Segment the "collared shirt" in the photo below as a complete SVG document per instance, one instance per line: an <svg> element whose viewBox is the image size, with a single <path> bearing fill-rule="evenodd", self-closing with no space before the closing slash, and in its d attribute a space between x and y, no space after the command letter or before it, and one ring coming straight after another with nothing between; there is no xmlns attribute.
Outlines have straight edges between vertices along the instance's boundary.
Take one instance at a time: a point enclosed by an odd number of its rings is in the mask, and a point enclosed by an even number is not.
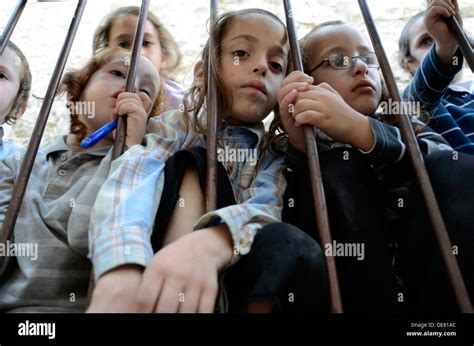
<svg viewBox="0 0 474 346"><path fill-rule="evenodd" d="M27 256L16 256L7 270L0 285L0 310L12 310L24 312L59 311L84 311L91 266L87 257L88 247L88 226L91 210L98 191L107 176L110 165L110 148L100 148L80 153L72 151L66 144L64 136L57 143L39 152L36 159L14 230L14 246L22 246L28 249ZM12 190L21 166L22 158L9 157L0 164L0 205L0 228L3 223L11 198Z"/></svg>
<svg viewBox="0 0 474 346"><path fill-rule="evenodd" d="M434 45L416 72L414 77L404 92L404 98L410 101L421 102L425 111L429 114L429 118L428 125L444 137L455 150L467 153L474 154L474 94L472 90L472 85L458 86L450 86L450 84L458 72L462 69L463 61L463 57L459 49L455 54L452 64L446 65L440 60L436 53L436 47Z"/></svg>
<svg viewBox="0 0 474 346"><path fill-rule="evenodd" d="M170 111L155 119L150 120L144 146L138 145L132 147L120 158L113 162L109 177L99 192L91 217L90 234L90 253L94 268L96 279L106 272L124 264L135 264L146 266L153 254L150 238L154 220L160 202L164 179L164 167L167 159L180 150L193 147L206 147L205 136L195 130L194 124L188 124L183 114L178 111ZM237 204L205 214L194 224L194 229L202 229L222 221L227 225L233 238L234 250L233 263L242 255L248 254L256 232L266 224L281 221L282 197L286 184L283 173L283 156L270 151L262 155L262 146L266 138L263 124L253 127L232 127L224 123L219 132L221 139L221 150L257 150L258 164L248 159L224 161L233 189Z"/></svg>
<svg viewBox="0 0 474 346"><path fill-rule="evenodd" d="M20 153L21 151L17 146L12 143L5 141L3 141L4 131L3 127L0 126L0 160L2 160L9 156L16 155L16 153Z"/></svg>
<svg viewBox="0 0 474 346"><path fill-rule="evenodd" d="M183 104L183 100L185 95L185 89L179 84L173 81L168 79L164 79L163 82L164 93L166 98L165 102L165 106L164 108L166 111L176 109L180 109L181 105Z"/></svg>

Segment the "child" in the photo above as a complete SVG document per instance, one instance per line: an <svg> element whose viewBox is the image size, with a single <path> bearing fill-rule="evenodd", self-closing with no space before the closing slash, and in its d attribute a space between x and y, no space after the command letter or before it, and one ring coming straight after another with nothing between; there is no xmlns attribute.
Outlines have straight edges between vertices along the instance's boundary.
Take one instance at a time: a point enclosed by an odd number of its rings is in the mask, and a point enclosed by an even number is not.
<svg viewBox="0 0 474 346"><path fill-rule="evenodd" d="M292 297L307 309L323 310L326 297L324 260L320 249L312 239L292 226L275 223L281 221L281 198L286 185L283 173L283 156L279 153L285 144L273 133L266 135L262 120L277 106L277 93L285 76L288 63L288 45L285 25L275 15L260 9L247 9L222 15L211 32L215 53L209 58L207 45L204 50L203 59L195 65L195 85L189 93L186 116L176 110L163 114L158 122L151 120L145 146L133 146L125 157L118 160L97 199L91 219L91 255L97 282L89 311L194 312L212 312L218 292L218 274L227 267L236 264L226 272L229 293L230 311L241 311L239 304L255 303L245 311L273 311L287 308L291 303ZM206 96L208 59L213 62L216 81L219 121L219 149L229 153L247 153L246 157L219 159L218 209L203 215L199 213L186 227L173 226L175 220L186 222L186 217L169 217L176 205L178 186L187 184L184 169L189 167L191 180L199 185L191 190L181 189L190 196L182 198L185 204L198 202L204 208L205 138L206 113L203 106ZM219 304L219 311L227 311L224 298ZM151 235L155 215L159 225Z"/></svg>
<svg viewBox="0 0 474 346"><path fill-rule="evenodd" d="M152 12L148 12L147 21L145 25L145 29L142 48L142 54L150 59L160 73L162 80L166 98L163 110L177 109L182 107L184 92L182 86L172 80L174 71L179 67L182 57L178 45L170 33ZM107 16L104 20L102 25L98 27L94 35L93 48L94 54L108 46L113 46L131 50L132 46L139 14L141 8L134 6L128 6L119 8Z"/></svg>
<svg viewBox="0 0 474 346"><path fill-rule="evenodd" d="M460 22L458 1L429 1L425 12L419 13L408 22L401 35L399 43L402 57L402 66L414 76L404 95L407 99L422 102L429 116L429 124L441 134L459 153L440 152L425 159L427 168L453 247L453 251L460 267L471 301L474 301L474 235L472 231L474 204L474 159L472 155L474 151L473 135L474 127L474 81L462 82L462 58L455 39L444 19L455 14ZM415 193L412 201L408 208L409 221L400 237L397 263L398 271L403 278L413 309L425 311L456 311L456 303L442 263L435 239L426 215L414 212L423 204L421 196Z"/></svg>
<svg viewBox="0 0 474 346"><path fill-rule="evenodd" d="M419 13L408 21L403 30L399 39L400 61L401 65L413 78L404 93L403 98L409 101L419 102L423 105L423 109L428 116L427 123L447 140L456 151L474 154L474 81L461 82L462 76L463 58L457 44L456 38L447 24L446 19L456 14L457 19L461 22L457 0L438 0L429 1L426 12Z"/></svg>
<svg viewBox="0 0 474 346"><path fill-rule="evenodd" d="M123 92L127 70L126 62L131 53L118 49L107 49L94 56L83 68L65 75L61 88L67 95L71 120L70 133L66 136L59 138L57 143L39 152L37 156L14 230L15 243L7 244L8 249L23 247L29 251L16 254L15 260L1 276L0 301L0 310L20 312L84 312L91 265L87 255L87 225L94 200L99 189L106 177L110 167L113 135L104 138L91 150L80 149L80 141L120 114L128 114L127 147L141 142L145 132L148 115L158 113L160 82L159 75L152 63L146 57L141 57L136 80L136 94ZM12 190L21 165L21 161L12 156L0 164L0 219L3 223L11 198Z"/></svg>
<svg viewBox="0 0 474 346"><path fill-rule="evenodd" d="M302 125L315 125L319 130L317 140L333 238L336 243L323 245L326 255L335 256L340 281L343 305L346 311L381 311L394 310L398 292L397 282L393 274L392 260L388 247L390 240L388 226L385 220L380 181L389 182L413 177L404 167L408 160L399 129L386 122L394 120L390 112L386 115L376 114L377 107L382 104L383 90L377 59L365 37L354 28L341 22L337 21L320 24L301 40L301 45L304 69L306 73L294 72L287 77L279 94L281 121L288 134L290 145L286 156L288 186L284 200L283 219L315 236L316 227L307 160ZM416 130L418 143L423 152L428 153L450 148L441 137L412 116L411 121ZM342 246L353 251L336 252Z"/></svg>
<svg viewBox="0 0 474 346"><path fill-rule="evenodd" d="M5 124L14 124L16 120L24 114L27 104L31 87L31 82L32 78L27 59L21 51L13 42L9 41L4 52L0 57L0 160L15 153L17 149L13 144L2 140L4 133L3 129L1 125Z"/></svg>

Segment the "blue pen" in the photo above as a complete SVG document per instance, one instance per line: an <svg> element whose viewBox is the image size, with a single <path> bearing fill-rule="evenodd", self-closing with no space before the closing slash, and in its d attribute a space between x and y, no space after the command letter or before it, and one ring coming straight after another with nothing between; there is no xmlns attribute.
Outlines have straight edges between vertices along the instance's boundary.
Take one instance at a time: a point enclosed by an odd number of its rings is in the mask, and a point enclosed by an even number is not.
<svg viewBox="0 0 474 346"><path fill-rule="evenodd" d="M83 149L88 149L94 146L101 140L106 137L106 136L117 128L118 123L118 119L116 119L111 122L107 124L82 141L80 145Z"/></svg>

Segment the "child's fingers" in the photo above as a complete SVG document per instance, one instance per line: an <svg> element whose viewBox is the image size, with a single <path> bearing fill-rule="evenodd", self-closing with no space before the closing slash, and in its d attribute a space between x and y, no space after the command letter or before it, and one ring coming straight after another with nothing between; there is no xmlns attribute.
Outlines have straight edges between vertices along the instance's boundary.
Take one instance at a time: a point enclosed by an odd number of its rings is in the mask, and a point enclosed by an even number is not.
<svg viewBox="0 0 474 346"><path fill-rule="evenodd" d="M199 299L201 294L201 290L199 289L193 289L187 288L183 295L181 300L180 301L178 312L181 313L195 313L198 311Z"/></svg>
<svg viewBox="0 0 474 346"><path fill-rule="evenodd" d="M319 122L319 121L322 117L322 113L319 112L314 110L307 110L300 113L296 114L295 119L295 124L296 126L309 125L313 125L318 126Z"/></svg>
<svg viewBox="0 0 474 346"><path fill-rule="evenodd" d="M218 292L218 286L216 282L215 284L206 288L201 294L197 311L199 312L197 313L211 313L214 311L214 307L216 299Z"/></svg>
<svg viewBox="0 0 474 346"><path fill-rule="evenodd" d="M292 91L285 96L282 100L280 104L280 108L284 117L287 114L291 115L293 113L290 109L290 105L295 103L295 102L298 97L298 93L294 88Z"/></svg>
<svg viewBox="0 0 474 346"><path fill-rule="evenodd" d="M157 305L154 312L161 313L177 313L179 307L180 301L185 290L185 284L177 282L176 280L168 276L165 280Z"/></svg>
<svg viewBox="0 0 474 346"><path fill-rule="evenodd" d="M156 272L156 270L150 270L154 267L150 267L144 271L142 281L136 295L136 302L138 311L144 313L149 313L154 311L156 305L158 300L159 294L161 290L163 282L163 276Z"/></svg>
<svg viewBox="0 0 474 346"><path fill-rule="evenodd" d="M278 99L281 102L286 95L294 90L299 91L306 91L311 86L306 82L296 82L289 84L281 88L278 94Z"/></svg>
<svg viewBox="0 0 474 346"><path fill-rule="evenodd" d="M294 71L291 73L284 79L283 84L284 86L295 82L303 82L312 84L314 81L313 77L310 76L300 71Z"/></svg>
<svg viewBox="0 0 474 346"><path fill-rule="evenodd" d="M340 94L329 84L324 82L317 85L317 87L328 90L329 91L336 94Z"/></svg>
<svg viewBox="0 0 474 346"><path fill-rule="evenodd" d="M140 109L144 111L145 112L142 102L135 99L126 99L117 103L114 110L117 114L122 115L133 113L139 111Z"/></svg>
<svg viewBox="0 0 474 346"><path fill-rule="evenodd" d="M136 94L139 96L139 97L146 111L149 112L151 109L152 105L152 101L150 97L144 92L140 92Z"/></svg>

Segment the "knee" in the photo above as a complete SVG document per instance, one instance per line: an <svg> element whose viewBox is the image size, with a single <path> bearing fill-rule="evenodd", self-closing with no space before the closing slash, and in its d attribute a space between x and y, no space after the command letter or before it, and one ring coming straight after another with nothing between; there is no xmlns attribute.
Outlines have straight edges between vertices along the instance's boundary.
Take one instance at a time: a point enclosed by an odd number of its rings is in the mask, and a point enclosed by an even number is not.
<svg viewBox="0 0 474 346"><path fill-rule="evenodd" d="M277 256L280 261L284 261L286 265L290 264L294 267L298 267L298 269L311 268L311 271L318 271L320 274L325 272L325 258L322 250L318 243L310 236L295 226L285 223L274 223L266 226L259 231L257 235L261 247L271 251L273 256Z"/></svg>

